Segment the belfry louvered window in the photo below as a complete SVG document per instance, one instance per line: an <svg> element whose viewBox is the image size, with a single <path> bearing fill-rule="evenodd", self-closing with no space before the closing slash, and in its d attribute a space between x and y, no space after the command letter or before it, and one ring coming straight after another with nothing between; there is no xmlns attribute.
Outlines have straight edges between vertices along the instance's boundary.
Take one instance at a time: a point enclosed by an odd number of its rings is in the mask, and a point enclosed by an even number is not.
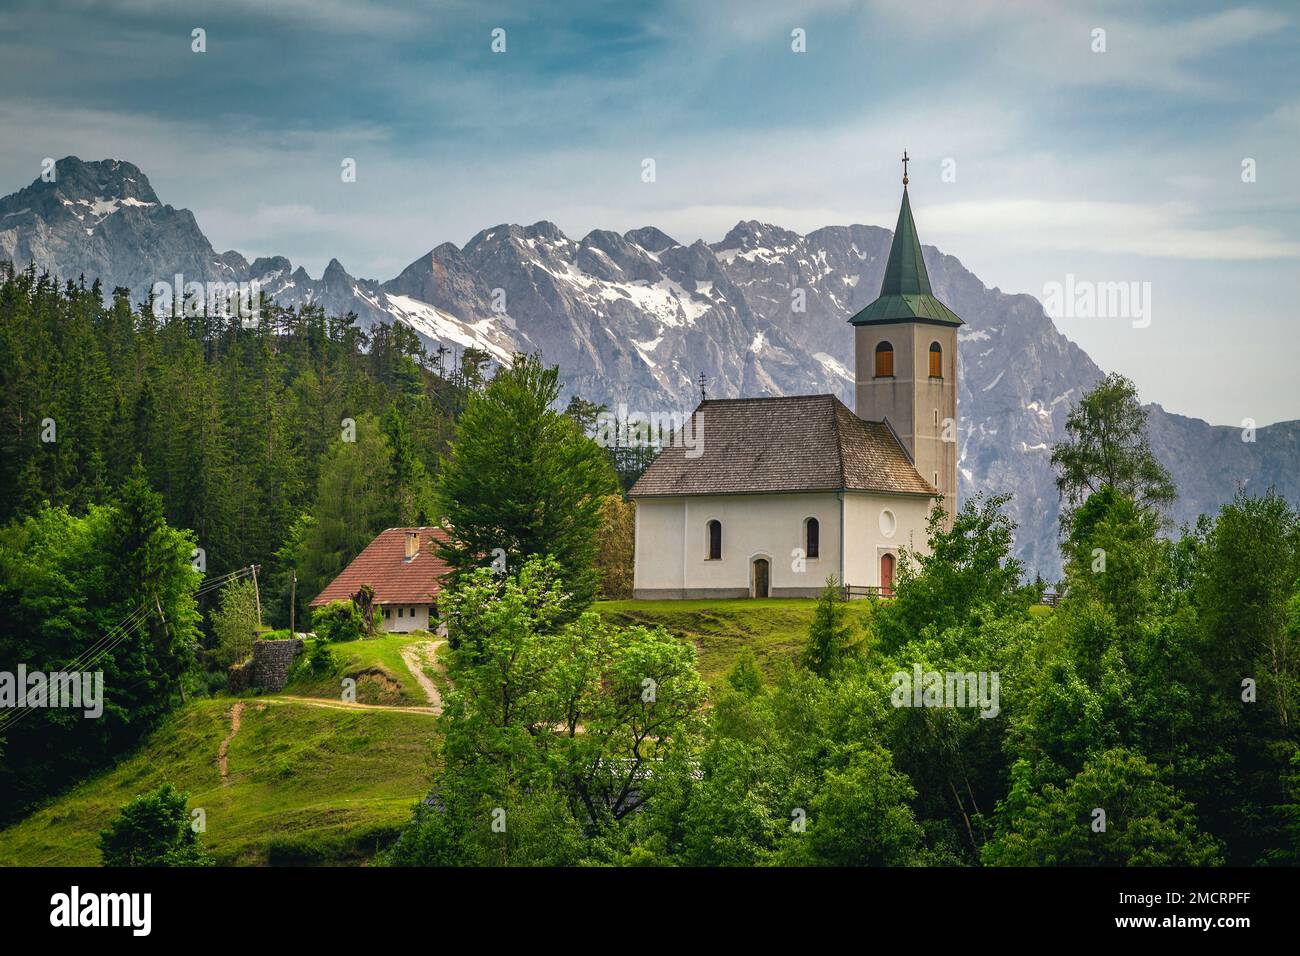
<svg viewBox="0 0 1300 956"><path fill-rule="evenodd" d="M892 345L888 342L881 342L875 349L874 377L894 377L894 351Z"/></svg>
<svg viewBox="0 0 1300 956"><path fill-rule="evenodd" d="M942 378L942 349L938 342L934 342L930 345L929 352L929 376L933 378Z"/></svg>

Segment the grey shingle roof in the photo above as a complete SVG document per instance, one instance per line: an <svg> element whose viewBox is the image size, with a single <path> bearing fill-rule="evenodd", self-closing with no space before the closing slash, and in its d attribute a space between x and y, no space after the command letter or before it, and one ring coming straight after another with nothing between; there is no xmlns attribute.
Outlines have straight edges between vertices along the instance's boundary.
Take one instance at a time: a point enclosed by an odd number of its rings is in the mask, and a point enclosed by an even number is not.
<svg viewBox="0 0 1300 956"><path fill-rule="evenodd" d="M940 493L920 476L887 423L861 420L832 394L794 397L708 400L699 404L687 426L687 436L699 442L704 452L692 459L683 443L668 443L630 490L630 497L849 490L935 496Z"/></svg>

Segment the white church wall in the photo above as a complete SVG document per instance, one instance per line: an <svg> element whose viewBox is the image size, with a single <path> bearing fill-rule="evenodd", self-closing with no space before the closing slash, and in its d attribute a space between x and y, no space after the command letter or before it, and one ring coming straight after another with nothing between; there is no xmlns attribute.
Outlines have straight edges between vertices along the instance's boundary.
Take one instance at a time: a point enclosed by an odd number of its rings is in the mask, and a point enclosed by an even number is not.
<svg viewBox="0 0 1300 956"><path fill-rule="evenodd" d="M897 560L900 548L922 551L926 549L926 523L933 499L911 496L848 492L845 496L846 539L844 581L851 586L880 587L880 555L892 552Z"/></svg>
<svg viewBox="0 0 1300 956"><path fill-rule="evenodd" d="M682 499L674 498L659 499L642 498L636 500L634 595L640 597L643 590L657 592L682 588L682 565L683 543Z"/></svg>
<svg viewBox="0 0 1300 956"><path fill-rule="evenodd" d="M770 597L816 596L828 575L840 576L840 503L836 493L758 494L723 496L693 496L665 499L637 498L636 548L634 594L639 599L748 597L751 592L753 561L758 557L769 559ZM805 549L805 522L810 516L818 519L820 526L819 558L796 555L796 549ZM708 559L708 521L715 519L722 523L722 559Z"/></svg>

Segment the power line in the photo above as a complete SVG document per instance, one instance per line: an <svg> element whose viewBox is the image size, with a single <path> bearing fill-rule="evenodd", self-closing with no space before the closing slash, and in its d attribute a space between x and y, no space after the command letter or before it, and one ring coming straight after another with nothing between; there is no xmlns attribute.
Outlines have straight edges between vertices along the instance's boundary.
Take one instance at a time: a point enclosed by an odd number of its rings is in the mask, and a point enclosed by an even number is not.
<svg viewBox="0 0 1300 956"><path fill-rule="evenodd" d="M84 649L70 662L64 665L63 670L86 670L81 664L98 651L101 645L110 640L117 631L127 625L131 618L147 612L147 602L143 602L140 607L89 647ZM206 593L211 590L213 586L220 586L237 576L247 573L247 569L243 568L218 576L210 581L202 582L199 589L195 593L196 597Z"/></svg>
<svg viewBox="0 0 1300 956"><path fill-rule="evenodd" d="M145 622L148 616L147 602L139 607L103 636L57 672L89 671ZM253 565L224 574L205 583L191 595L198 598L252 572ZM25 706L29 695L24 688L21 693L24 707L0 716L0 734L5 733L35 708ZM87 656L94 653L93 658Z"/></svg>

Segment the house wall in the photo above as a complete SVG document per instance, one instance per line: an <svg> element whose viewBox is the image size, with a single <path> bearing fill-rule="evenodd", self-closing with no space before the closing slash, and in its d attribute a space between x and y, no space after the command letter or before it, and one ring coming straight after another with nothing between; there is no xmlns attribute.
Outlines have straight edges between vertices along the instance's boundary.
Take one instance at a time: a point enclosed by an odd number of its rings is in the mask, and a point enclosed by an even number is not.
<svg viewBox="0 0 1300 956"><path fill-rule="evenodd" d="M771 597L817 596L828 575L840 576L840 503L837 493L797 494L763 494L637 499L634 596L640 599L671 598L729 598L750 596L752 562L757 556L769 559ZM797 562L794 550L805 548L804 523L811 516L820 522L820 557ZM722 523L722 559L709 560L707 524L713 518Z"/></svg>
<svg viewBox="0 0 1300 956"><path fill-rule="evenodd" d="M379 605L385 613L382 622L383 629L390 633L408 633L412 631L429 629L429 618L431 605L427 604L417 605L406 604L398 605ZM403 609L403 615L400 619L396 613L399 606Z"/></svg>

